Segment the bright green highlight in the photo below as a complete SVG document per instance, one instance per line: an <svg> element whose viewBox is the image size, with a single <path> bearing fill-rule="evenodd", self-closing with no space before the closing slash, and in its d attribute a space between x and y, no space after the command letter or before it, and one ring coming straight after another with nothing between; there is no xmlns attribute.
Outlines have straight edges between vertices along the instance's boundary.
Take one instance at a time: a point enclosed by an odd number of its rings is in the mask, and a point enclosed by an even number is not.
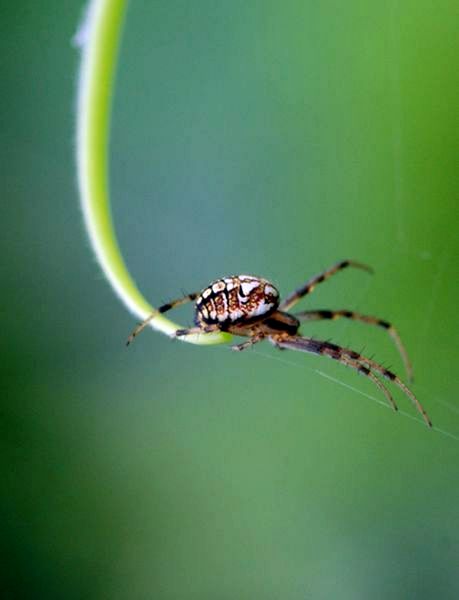
<svg viewBox="0 0 459 600"><path fill-rule="evenodd" d="M89 6L86 19L77 37L82 47L82 55L78 96L77 127L77 161L80 195L87 231L99 264L114 290L131 312L143 320L155 310L138 289L127 268L118 244L111 217L108 180L108 147L111 100L120 34L126 9L126 2L122 0L93 0ZM203 345L224 343L231 339L232 335L222 334L192 335L180 339L191 343ZM173 335L176 329L183 328L160 314L150 322L153 328L167 335Z"/></svg>

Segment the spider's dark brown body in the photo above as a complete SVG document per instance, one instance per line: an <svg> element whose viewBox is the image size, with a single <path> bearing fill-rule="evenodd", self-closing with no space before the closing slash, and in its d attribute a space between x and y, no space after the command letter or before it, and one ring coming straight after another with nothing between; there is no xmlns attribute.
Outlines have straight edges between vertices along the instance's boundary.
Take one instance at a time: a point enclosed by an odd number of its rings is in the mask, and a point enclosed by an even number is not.
<svg viewBox="0 0 459 600"><path fill-rule="evenodd" d="M197 296L196 303L195 323L200 329L209 330L215 328L238 335L253 337L254 329L263 333L263 337L285 333L292 335L297 333L300 323L294 316L278 311L280 301L278 289L269 281L263 278L250 275L239 275L224 278L214 281ZM234 346L235 349L241 349L241 346Z"/></svg>
<svg viewBox="0 0 459 600"><path fill-rule="evenodd" d="M291 308L302 298L312 292L317 285L344 268L351 266L370 271L368 267L355 261L345 260L336 264L326 271L312 278L282 301L275 286L267 280L256 276L244 275L226 277L214 281L200 293L194 293L159 307L158 312L163 313L188 301L195 301L195 328L175 331L175 337L182 337L191 334L224 331L237 335L248 337L248 341L232 346L234 350L243 350L264 339L268 340L279 348L292 349L322 355L334 359L366 376L382 391L393 408L398 410L390 392L378 377L378 375L392 382L410 398L428 426L432 426L429 417L415 396L399 377L378 363L352 350L328 342L302 336L298 332L301 321L314 321L328 319L346 318L378 326L388 331L403 358L409 379L412 374L411 365L401 340L395 328L388 321L347 310L312 310L291 314L287 311ZM130 336L128 343L153 319L156 313L152 313Z"/></svg>
<svg viewBox="0 0 459 600"><path fill-rule="evenodd" d="M196 297L196 307L195 322L197 326L218 325L219 329L227 331L233 325L254 321L265 318L276 310L279 304L279 291L266 279L248 275L240 275L228 277L214 281Z"/></svg>

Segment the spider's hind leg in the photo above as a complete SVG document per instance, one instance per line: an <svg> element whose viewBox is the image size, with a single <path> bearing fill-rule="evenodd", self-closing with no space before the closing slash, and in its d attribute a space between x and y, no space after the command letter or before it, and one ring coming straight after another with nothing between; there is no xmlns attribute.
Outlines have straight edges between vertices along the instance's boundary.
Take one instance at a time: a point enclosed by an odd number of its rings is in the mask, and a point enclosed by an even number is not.
<svg viewBox="0 0 459 600"><path fill-rule="evenodd" d="M138 325L129 336L125 345L129 346L137 335L159 314L161 314L188 302L193 301L198 297L198 293L192 293L186 295L183 297L172 301L165 304L161 306L157 309L152 312L144 321L138 324Z"/></svg>
<svg viewBox="0 0 459 600"><path fill-rule="evenodd" d="M184 329L178 329L173 333L172 337L176 338L183 337L196 334L196 335L210 333L214 333L222 330L220 328L216 323L212 325L208 325L198 326L190 328Z"/></svg>
<svg viewBox="0 0 459 600"><path fill-rule="evenodd" d="M231 350L236 351L241 351L253 346L255 344L264 339L265 335L265 334L261 333L257 333L257 334L252 335L247 341L242 343L233 345L231 346Z"/></svg>

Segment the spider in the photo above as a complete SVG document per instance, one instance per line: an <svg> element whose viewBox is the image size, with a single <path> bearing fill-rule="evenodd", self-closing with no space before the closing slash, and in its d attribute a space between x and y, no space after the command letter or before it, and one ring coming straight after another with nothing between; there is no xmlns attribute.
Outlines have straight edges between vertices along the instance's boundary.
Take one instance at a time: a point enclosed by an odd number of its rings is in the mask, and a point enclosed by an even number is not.
<svg viewBox="0 0 459 600"><path fill-rule="evenodd" d="M232 346L232 350L242 351L265 339L280 349L290 349L329 357L367 377L378 387L394 410L399 410L390 392L378 376L395 384L411 401L422 416L428 427L433 427L430 418L414 394L397 375L373 360L351 349L336 345L330 342L302 336L298 332L301 322L345 318L381 327L386 330L394 342L403 360L408 379L412 381L412 367L401 339L395 327L385 320L347 310L310 310L293 313L287 312L303 298L312 292L316 286L347 267L357 268L372 273L372 269L366 265L352 260L343 260L308 281L281 301L278 290L271 282L261 277L242 275L226 277L216 280L199 293L192 293L163 305L140 324L127 339L128 346L158 313L163 313L191 301L195 301L195 327L177 330L173 337L181 337L196 333L227 332L235 335L249 337L247 341Z"/></svg>

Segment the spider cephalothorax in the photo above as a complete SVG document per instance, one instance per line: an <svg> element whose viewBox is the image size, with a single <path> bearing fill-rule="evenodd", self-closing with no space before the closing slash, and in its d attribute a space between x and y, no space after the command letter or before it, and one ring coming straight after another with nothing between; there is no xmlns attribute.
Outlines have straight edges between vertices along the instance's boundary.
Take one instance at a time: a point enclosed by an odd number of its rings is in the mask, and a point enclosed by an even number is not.
<svg viewBox="0 0 459 600"><path fill-rule="evenodd" d="M214 281L196 297L196 307L195 322L197 326L218 325L220 330L227 330L231 325L267 317L279 306L279 293L272 283L263 278L247 275L240 275L227 277Z"/></svg>
<svg viewBox="0 0 459 600"><path fill-rule="evenodd" d="M428 426L432 426L429 417L415 396L396 374L372 360L353 350L327 342L299 335L298 331L301 321L312 321L345 318L381 327L387 331L395 343L404 362L409 380L412 375L411 365L404 347L395 328L385 320L347 310L309 310L292 314L288 312L300 299L312 292L317 285L344 268L351 266L372 272L367 266L354 261L343 260L322 273L312 278L281 301L276 287L267 280L256 276L244 275L226 277L214 281L200 293L193 293L162 306L137 327L128 339L128 344L158 313L163 313L186 302L196 301L195 328L177 330L174 337L181 337L191 334L224 331L249 338L246 342L232 346L233 350L243 350L265 339L279 348L297 350L329 357L366 376L382 391L393 408L398 410L390 392L380 379L381 377L395 384L414 404Z"/></svg>

